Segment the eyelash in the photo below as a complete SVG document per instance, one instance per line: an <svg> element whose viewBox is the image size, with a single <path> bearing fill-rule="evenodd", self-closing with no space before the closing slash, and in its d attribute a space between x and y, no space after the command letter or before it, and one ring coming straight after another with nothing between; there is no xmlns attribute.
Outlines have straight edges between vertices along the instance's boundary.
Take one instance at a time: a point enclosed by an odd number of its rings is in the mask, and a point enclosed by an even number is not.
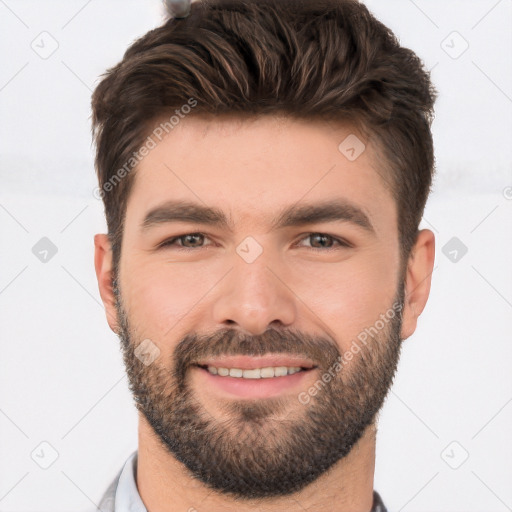
<svg viewBox="0 0 512 512"><path fill-rule="evenodd" d="M163 248L175 246L178 250L191 251L204 248L200 247L192 248L186 247L176 246L175 242L178 240L183 239L187 236L192 235L200 235L206 238L208 238L206 234L198 232L194 232L192 233L188 233L181 235L176 236L166 240L159 245L158 248ZM326 233L318 232L310 232L300 239L299 241L303 240L314 235L321 235L325 237L329 238L338 243L340 247L350 248L352 245L342 239L333 236ZM308 247L310 250L323 252L335 250L336 247L321 248L313 247Z"/></svg>

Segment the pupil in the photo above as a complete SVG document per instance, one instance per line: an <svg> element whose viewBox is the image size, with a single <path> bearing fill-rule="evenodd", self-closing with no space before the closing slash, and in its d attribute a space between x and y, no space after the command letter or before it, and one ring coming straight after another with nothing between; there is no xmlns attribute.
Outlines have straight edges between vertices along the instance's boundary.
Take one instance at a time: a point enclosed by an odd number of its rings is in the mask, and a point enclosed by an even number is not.
<svg viewBox="0 0 512 512"><path fill-rule="evenodd" d="M322 247L325 247L325 243L328 238L326 235L317 234L312 236L316 238L322 240L320 243Z"/></svg>
<svg viewBox="0 0 512 512"><path fill-rule="evenodd" d="M200 237L202 235L196 234L186 235L186 240L189 241L192 239L192 245L198 245L193 243L193 239L196 238Z"/></svg>

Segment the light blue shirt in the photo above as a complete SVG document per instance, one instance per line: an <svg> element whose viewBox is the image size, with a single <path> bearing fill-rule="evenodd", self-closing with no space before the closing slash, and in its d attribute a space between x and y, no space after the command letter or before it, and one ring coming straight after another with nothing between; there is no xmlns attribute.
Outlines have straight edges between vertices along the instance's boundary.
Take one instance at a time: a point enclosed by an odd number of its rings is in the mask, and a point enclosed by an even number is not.
<svg viewBox="0 0 512 512"><path fill-rule="evenodd" d="M120 474L115 493L115 505L114 512L148 512L139 494L136 483L137 459L138 452L134 451L130 456L125 463Z"/></svg>

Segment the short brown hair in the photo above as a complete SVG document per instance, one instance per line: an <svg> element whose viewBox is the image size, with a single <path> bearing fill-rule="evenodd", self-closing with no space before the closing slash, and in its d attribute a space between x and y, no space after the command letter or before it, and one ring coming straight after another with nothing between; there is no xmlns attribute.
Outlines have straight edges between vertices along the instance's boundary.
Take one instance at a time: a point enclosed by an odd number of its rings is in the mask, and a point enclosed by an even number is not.
<svg viewBox="0 0 512 512"><path fill-rule="evenodd" d="M183 19L169 19L161 26L148 32L129 47L120 62L105 73L92 95L92 129L97 151L95 163L113 252L114 273L119 262L127 200L135 176L126 169L127 161L136 170L136 161L133 156L147 138L152 122L195 102L188 115L219 116L229 114L241 117L280 114L303 119L350 122L375 140L383 156L383 163L397 207L399 239L403 264L414 244L434 175L434 159L431 127L436 91L430 80L430 75L414 52L401 46L391 30L376 19L364 5L355 0L204 0L192 3L190 15Z"/></svg>

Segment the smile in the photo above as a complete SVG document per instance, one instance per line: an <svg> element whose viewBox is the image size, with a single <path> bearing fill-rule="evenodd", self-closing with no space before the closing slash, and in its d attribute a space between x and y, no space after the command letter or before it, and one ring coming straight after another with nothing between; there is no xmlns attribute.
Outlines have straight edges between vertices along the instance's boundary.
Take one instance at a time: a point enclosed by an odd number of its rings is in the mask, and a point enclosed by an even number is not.
<svg viewBox="0 0 512 512"><path fill-rule="evenodd" d="M217 375L223 377L231 377L249 379L255 379L281 377L294 374L303 371L307 369L296 366L287 367L285 366L255 368L253 369L229 368L224 367L206 366L201 368L205 368L213 375Z"/></svg>

